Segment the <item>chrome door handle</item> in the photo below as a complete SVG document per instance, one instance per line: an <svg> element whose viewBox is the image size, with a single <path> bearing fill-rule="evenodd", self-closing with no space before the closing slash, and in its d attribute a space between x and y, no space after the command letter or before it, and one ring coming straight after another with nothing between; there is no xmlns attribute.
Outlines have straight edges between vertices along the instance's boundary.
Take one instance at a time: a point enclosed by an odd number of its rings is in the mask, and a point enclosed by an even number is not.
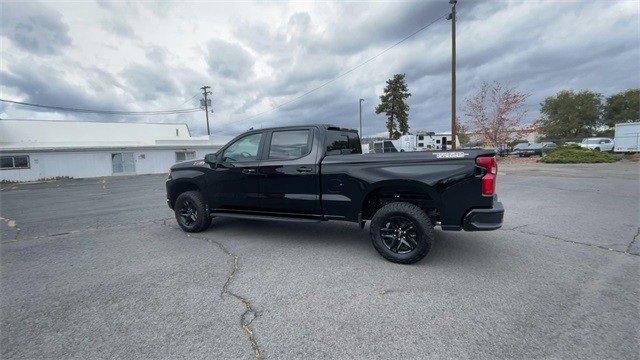
<svg viewBox="0 0 640 360"><path fill-rule="evenodd" d="M256 170L254 169L244 169L241 171L245 174L255 174L256 172Z"/></svg>
<svg viewBox="0 0 640 360"><path fill-rule="evenodd" d="M310 168L305 166L300 166L302 167L297 168L297 172L302 173L306 173L314 171Z"/></svg>

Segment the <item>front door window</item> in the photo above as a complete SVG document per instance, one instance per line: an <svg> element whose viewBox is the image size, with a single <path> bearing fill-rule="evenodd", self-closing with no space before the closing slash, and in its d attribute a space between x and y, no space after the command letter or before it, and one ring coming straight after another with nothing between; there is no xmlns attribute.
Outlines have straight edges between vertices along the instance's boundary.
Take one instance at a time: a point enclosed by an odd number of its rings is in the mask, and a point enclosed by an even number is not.
<svg viewBox="0 0 640 360"><path fill-rule="evenodd" d="M230 162L249 162L256 161L258 156L260 141L262 136L261 132L256 134L252 134L239 139L228 147L223 154L223 161Z"/></svg>

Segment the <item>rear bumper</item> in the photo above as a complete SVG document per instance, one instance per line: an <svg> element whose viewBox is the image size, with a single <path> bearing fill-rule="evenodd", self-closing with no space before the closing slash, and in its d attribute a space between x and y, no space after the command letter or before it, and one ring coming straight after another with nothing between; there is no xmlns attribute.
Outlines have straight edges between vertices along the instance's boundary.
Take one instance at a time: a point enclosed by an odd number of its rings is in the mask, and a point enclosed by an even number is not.
<svg viewBox="0 0 640 360"><path fill-rule="evenodd" d="M493 208L479 208L470 210L465 216L463 220L463 229L467 231L486 231L499 229L501 227L504 213L504 208L501 202L495 201Z"/></svg>

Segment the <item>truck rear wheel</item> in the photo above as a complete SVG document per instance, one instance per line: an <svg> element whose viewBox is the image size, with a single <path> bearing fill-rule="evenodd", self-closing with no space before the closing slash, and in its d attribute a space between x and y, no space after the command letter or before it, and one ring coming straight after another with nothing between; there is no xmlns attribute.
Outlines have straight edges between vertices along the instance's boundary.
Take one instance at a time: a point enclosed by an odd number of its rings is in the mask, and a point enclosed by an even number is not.
<svg viewBox="0 0 640 360"><path fill-rule="evenodd" d="M207 210L206 202L199 191L188 191L179 195L175 202L174 209L176 219L180 227L187 232L200 232L205 230L211 225L211 218Z"/></svg>
<svg viewBox="0 0 640 360"><path fill-rule="evenodd" d="M417 206L407 202L393 202L382 207L375 213L370 226L370 234L373 245L384 258L392 262L407 264L415 263L425 257L429 251L434 238L433 226L425 212Z"/></svg>

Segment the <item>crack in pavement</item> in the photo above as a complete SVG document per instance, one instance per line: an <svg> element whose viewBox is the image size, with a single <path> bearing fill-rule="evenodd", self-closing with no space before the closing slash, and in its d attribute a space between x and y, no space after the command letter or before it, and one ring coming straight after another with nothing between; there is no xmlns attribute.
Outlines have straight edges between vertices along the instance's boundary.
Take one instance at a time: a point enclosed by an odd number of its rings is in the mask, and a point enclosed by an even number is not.
<svg viewBox="0 0 640 360"><path fill-rule="evenodd" d="M638 229L636 233L630 243L628 244L625 252L630 253L631 248L635 243L637 239L640 235L640 227L638 227Z"/></svg>
<svg viewBox="0 0 640 360"><path fill-rule="evenodd" d="M509 229L501 229L504 231L513 231L529 235L540 236L551 239L564 242L596 248L609 251L636 256L640 256L640 254L636 254L628 251L630 247L629 245L625 251L613 249L602 245L592 244L571 240L561 238L553 235L541 234L529 231L521 230L521 228L528 225L522 225ZM636 233L636 238L638 235ZM639 231L640 234L640 228ZM634 239L635 242L635 236Z"/></svg>
<svg viewBox="0 0 640 360"><path fill-rule="evenodd" d="M520 229L528 226L528 224L524 224L524 225L515 226L515 227L508 229L503 229L505 230L509 230L511 231Z"/></svg>
<svg viewBox="0 0 640 360"><path fill-rule="evenodd" d="M229 286L235 275L239 269L239 256L229 251L228 248L221 243L210 239L204 239L204 240L215 244L229 257L233 260L233 267L229 274L225 283L223 286L220 294L221 298L226 294L231 296L240 301L244 305L245 309L240 319L240 324L243 331L250 341L256 359L264 359L262 351L258 344L258 343L253 331L250 326L253 321L262 314L254 308L252 304L248 299L229 290Z"/></svg>
<svg viewBox="0 0 640 360"><path fill-rule="evenodd" d="M187 237L194 238L199 240L217 245L220 250L229 258L232 260L233 265L220 292L220 297L223 298L225 294L229 295L242 303L245 309L240 318L240 327L247 337L251 345L255 358L259 360L264 359L264 354L258 343L257 339L251 326L252 322L260 316L261 312L255 309L255 308L249 299L238 294L229 289L231 283L239 270L239 256L233 253L222 243L211 239L198 236L193 236L190 234L186 234ZM163 219L162 225L170 227L166 222L167 219Z"/></svg>
<svg viewBox="0 0 640 360"><path fill-rule="evenodd" d="M264 359L264 354L258 343L257 339L251 326L252 322L260 316L261 312L256 309L249 299L238 294L230 289L230 286L239 269L239 256L231 252L223 243L210 239L199 236L191 236L191 234L185 234L189 237L214 244L231 260L233 265L221 290L220 297L223 298L225 294L232 297L241 302L245 309L240 318L240 327L247 337L250 343L256 359ZM167 227L172 227L166 222L174 218L163 218L138 222L135 224L121 224L105 227L91 227L82 229L70 230L52 234L33 236L24 240L28 240L59 237L62 236L87 232L88 233L122 227L135 226L141 223L157 223ZM10 228L16 227L15 220L6 219L0 216L0 220L5 221ZM17 238L17 231L13 238Z"/></svg>

